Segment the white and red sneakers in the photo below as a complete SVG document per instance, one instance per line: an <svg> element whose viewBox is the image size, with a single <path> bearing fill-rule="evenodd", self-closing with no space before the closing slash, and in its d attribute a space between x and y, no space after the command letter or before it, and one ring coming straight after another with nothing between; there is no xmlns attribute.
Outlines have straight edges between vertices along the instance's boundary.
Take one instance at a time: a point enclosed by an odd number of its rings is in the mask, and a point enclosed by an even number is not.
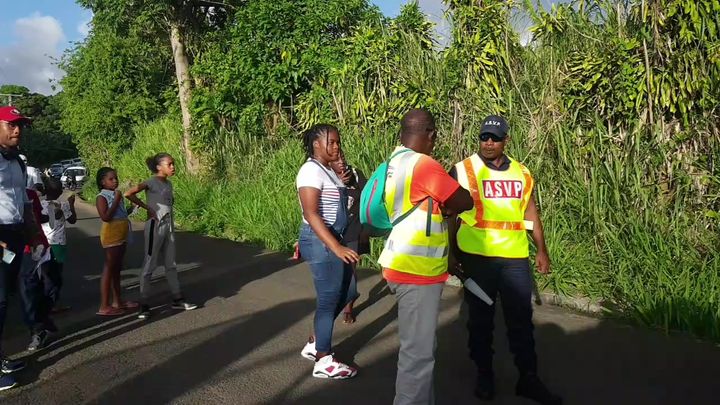
<svg viewBox="0 0 720 405"><path fill-rule="evenodd" d="M334 358L332 354L329 354L316 361L313 371L313 377L329 379L348 379L356 376L357 372L356 369L338 361Z"/></svg>
<svg viewBox="0 0 720 405"><path fill-rule="evenodd" d="M313 342L308 342L304 347L301 352L301 356L309 360L315 361L316 359L316 348L314 340Z"/></svg>

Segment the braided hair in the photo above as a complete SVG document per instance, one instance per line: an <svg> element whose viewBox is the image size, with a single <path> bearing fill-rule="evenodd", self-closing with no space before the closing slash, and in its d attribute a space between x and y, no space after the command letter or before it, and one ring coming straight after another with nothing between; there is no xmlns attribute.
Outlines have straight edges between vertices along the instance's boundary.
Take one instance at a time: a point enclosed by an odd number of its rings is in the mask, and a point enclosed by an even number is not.
<svg viewBox="0 0 720 405"><path fill-rule="evenodd" d="M322 135L326 136L331 132L339 132L335 126L328 124L316 124L303 133L303 148L305 152L305 159L312 158L314 155L314 149L313 145L314 141L318 139Z"/></svg>
<svg viewBox="0 0 720 405"><path fill-rule="evenodd" d="M98 171L96 175L96 184L99 190L102 190L103 188L102 182L105 177L106 176L110 173L115 171L115 169L108 167L103 167L98 170Z"/></svg>
<svg viewBox="0 0 720 405"><path fill-rule="evenodd" d="M148 168L153 174L157 174L158 172L157 166L161 163L163 159L172 158L170 154L162 152L163 153L158 153L153 156L146 158L146 164Z"/></svg>

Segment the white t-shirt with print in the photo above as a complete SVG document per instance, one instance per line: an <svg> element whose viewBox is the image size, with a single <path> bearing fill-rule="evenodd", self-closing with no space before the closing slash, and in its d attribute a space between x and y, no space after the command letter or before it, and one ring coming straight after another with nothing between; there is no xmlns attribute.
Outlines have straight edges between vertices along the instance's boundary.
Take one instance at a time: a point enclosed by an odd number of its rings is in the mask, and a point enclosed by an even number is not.
<svg viewBox="0 0 720 405"><path fill-rule="evenodd" d="M42 200L42 215L46 215L49 217L49 221L42 224L42 227L49 244L54 245L66 245L66 219L72 215L69 203L66 201L61 202L57 201L52 201ZM58 219L56 219L56 213L60 211L64 214Z"/></svg>
<svg viewBox="0 0 720 405"><path fill-rule="evenodd" d="M309 187L317 189L321 191L319 205L318 204L319 213L326 225L331 226L335 222L340 199L339 187L345 188L342 182L333 170L324 167L314 161L308 160L300 169L296 181L296 186L298 190L302 187ZM303 223L307 222L303 214Z"/></svg>

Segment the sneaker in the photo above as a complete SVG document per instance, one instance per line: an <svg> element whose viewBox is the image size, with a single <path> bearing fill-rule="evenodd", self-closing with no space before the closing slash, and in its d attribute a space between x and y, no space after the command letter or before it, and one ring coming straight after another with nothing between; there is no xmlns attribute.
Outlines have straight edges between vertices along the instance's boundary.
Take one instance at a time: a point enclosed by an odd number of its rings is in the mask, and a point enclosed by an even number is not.
<svg viewBox="0 0 720 405"><path fill-rule="evenodd" d="M313 377L328 379L347 379L356 376L357 370L347 365L336 360L331 353L316 361L313 371Z"/></svg>
<svg viewBox="0 0 720 405"><path fill-rule="evenodd" d="M186 302L187 301L181 300L174 300L171 307L174 309L179 310L186 310L184 311L192 310L196 309L198 306L194 304Z"/></svg>
<svg viewBox="0 0 720 405"><path fill-rule="evenodd" d="M48 332L44 330L39 332L32 335L30 344L28 345L27 350L32 352L43 348L44 347L48 337Z"/></svg>
<svg viewBox="0 0 720 405"><path fill-rule="evenodd" d="M516 388L516 395L530 399L544 405L561 405L563 401L561 397L550 392L547 388L535 374L528 374L519 378Z"/></svg>
<svg viewBox="0 0 720 405"><path fill-rule="evenodd" d="M16 372L21 370L25 368L26 366L25 362L18 360L2 359L0 362L0 374L8 374Z"/></svg>
<svg viewBox="0 0 720 405"><path fill-rule="evenodd" d="M476 385L474 391L475 396L479 399L485 401L490 401L494 399L495 395L495 390L494 377L489 374L479 374L476 381Z"/></svg>
<svg viewBox="0 0 720 405"><path fill-rule="evenodd" d="M14 387L18 384L17 383L14 378L10 375L8 374L4 374L0 373L0 391L6 390Z"/></svg>
<svg viewBox="0 0 720 405"><path fill-rule="evenodd" d="M301 352L301 356L309 360L315 361L317 360L316 355L317 352L315 343L314 341L312 342L308 342L304 347Z"/></svg>
<svg viewBox="0 0 720 405"><path fill-rule="evenodd" d="M150 316L150 307L147 305L142 305L138 314L138 318L141 319L148 319Z"/></svg>

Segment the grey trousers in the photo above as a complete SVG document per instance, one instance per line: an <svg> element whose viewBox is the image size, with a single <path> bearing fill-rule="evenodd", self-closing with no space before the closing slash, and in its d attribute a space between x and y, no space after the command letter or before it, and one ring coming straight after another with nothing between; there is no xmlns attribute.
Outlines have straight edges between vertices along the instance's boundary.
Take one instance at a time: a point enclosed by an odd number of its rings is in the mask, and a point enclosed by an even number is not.
<svg viewBox="0 0 720 405"><path fill-rule="evenodd" d="M144 249L145 256L142 271L140 277L140 290L143 301L146 305L150 290L150 284L153 273L157 267L159 258L162 256L165 268L165 276L167 280L171 291L174 297L180 296L181 292L177 273L175 239L172 216L167 214L163 219L159 220L152 219L146 222L145 227L145 244Z"/></svg>
<svg viewBox="0 0 720 405"><path fill-rule="evenodd" d="M400 345L396 383L394 405L431 405L435 404L433 382L434 360L434 353L436 345L436 331L438 320L440 299L442 294L443 284L419 285L388 283L391 290L395 295L398 303L398 321Z"/></svg>

